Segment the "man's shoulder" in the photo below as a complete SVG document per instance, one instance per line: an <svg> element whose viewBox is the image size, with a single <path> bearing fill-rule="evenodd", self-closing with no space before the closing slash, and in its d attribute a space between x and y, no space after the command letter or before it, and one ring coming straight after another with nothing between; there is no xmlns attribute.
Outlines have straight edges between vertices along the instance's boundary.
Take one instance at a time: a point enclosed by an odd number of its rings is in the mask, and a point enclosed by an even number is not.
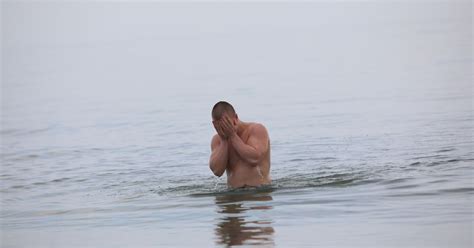
<svg viewBox="0 0 474 248"><path fill-rule="evenodd" d="M266 128L263 124L255 122L251 122L253 123L248 123L250 124L249 127L251 132L254 133L262 133L266 134L268 133Z"/></svg>
<svg viewBox="0 0 474 248"><path fill-rule="evenodd" d="M216 141L220 141L221 140L221 136L220 138L219 134L215 134L212 136L212 140L213 142Z"/></svg>
<svg viewBox="0 0 474 248"><path fill-rule="evenodd" d="M221 142L221 138L220 137L218 134L214 134L216 135L213 135L211 142L211 144L217 144Z"/></svg>

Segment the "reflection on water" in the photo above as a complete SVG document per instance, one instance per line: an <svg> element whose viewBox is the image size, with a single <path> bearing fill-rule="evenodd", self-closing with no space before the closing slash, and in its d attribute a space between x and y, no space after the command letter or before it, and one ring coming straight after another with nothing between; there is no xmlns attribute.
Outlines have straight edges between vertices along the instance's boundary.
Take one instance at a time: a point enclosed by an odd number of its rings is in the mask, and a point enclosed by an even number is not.
<svg viewBox="0 0 474 248"><path fill-rule="evenodd" d="M273 236L275 231L272 226L272 220L269 218L271 213L272 207L270 203L273 199L270 193L253 192L240 192L237 194L228 194L216 196L215 202L218 207L217 211L219 215L215 230L217 244L230 246L247 244L266 245L274 245Z"/></svg>

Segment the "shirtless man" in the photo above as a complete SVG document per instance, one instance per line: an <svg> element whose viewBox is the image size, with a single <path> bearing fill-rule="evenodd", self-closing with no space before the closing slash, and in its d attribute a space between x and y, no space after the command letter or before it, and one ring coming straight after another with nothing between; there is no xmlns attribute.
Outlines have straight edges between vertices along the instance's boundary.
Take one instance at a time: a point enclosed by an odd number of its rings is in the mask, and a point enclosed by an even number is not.
<svg viewBox="0 0 474 248"><path fill-rule="evenodd" d="M271 183L270 174L270 143L268 134L266 129L262 124L247 122L241 122L231 104L221 101L214 105L212 112L213 125L217 132L213 137L211 143L210 168L214 174L219 177L226 171L227 177L227 184L233 188L248 187L246 186L254 187Z"/></svg>

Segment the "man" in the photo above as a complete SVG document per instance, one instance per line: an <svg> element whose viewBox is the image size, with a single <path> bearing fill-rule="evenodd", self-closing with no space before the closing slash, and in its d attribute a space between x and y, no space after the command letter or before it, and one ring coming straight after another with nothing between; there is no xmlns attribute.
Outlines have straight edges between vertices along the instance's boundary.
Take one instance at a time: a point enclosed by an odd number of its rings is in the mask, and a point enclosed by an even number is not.
<svg viewBox="0 0 474 248"><path fill-rule="evenodd" d="M233 188L248 187L255 187L271 183L270 175L270 143L268 134L266 129L262 124L247 122L242 122L239 118L231 104L224 101L220 101L213 106L212 113L213 125L217 132L213 137L211 143L211 154L209 164L212 171L216 176L221 177L225 170L227 177L227 182L229 186Z"/></svg>

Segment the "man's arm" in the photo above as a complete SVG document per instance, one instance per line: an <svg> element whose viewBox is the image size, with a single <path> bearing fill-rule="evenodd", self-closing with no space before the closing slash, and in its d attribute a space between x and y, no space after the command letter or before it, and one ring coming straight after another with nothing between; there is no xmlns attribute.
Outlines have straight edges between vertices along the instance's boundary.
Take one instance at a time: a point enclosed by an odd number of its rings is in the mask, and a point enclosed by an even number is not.
<svg viewBox="0 0 474 248"><path fill-rule="evenodd" d="M269 138L267 131L264 126L260 124L256 124L252 129L248 140L248 144L244 143L240 137L236 133L229 137L229 141L233 147L242 159L248 163L254 166L258 165L259 162L263 159L265 154L268 149Z"/></svg>
<svg viewBox="0 0 474 248"><path fill-rule="evenodd" d="M211 150L212 150L210 158L209 163L210 168L214 174L215 175L219 177L223 174L227 167L228 159L228 141L224 139L223 139L218 135L214 135L211 142Z"/></svg>

